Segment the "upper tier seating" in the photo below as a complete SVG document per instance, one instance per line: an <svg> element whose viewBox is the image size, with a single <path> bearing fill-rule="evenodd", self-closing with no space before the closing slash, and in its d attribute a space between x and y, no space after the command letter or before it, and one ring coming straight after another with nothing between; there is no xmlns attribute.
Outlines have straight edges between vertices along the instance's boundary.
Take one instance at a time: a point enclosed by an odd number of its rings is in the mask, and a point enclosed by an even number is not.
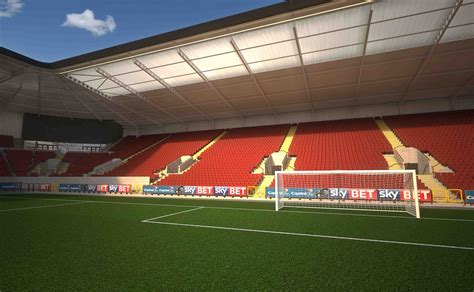
<svg viewBox="0 0 474 292"><path fill-rule="evenodd" d="M216 137L222 131L205 131L201 132L178 133L171 136L161 143L143 152L129 160L127 163L117 168L106 174L108 176L152 176L155 171L162 169L170 163L184 155L192 155Z"/></svg>
<svg viewBox="0 0 474 292"><path fill-rule="evenodd" d="M33 160L33 151L29 150L6 149L5 152L13 173L17 176L27 176L32 166Z"/></svg>
<svg viewBox="0 0 474 292"><path fill-rule="evenodd" d="M0 154L0 176L11 176L10 172L9 172L7 164L3 156L3 155Z"/></svg>
<svg viewBox="0 0 474 292"><path fill-rule="evenodd" d="M441 163L451 168L455 174L443 173L436 173L435 176L444 184L450 188L460 188L465 190L474 189L474 123L474 110L421 114L388 117L384 119L403 143L407 146L418 148L420 151L429 153Z"/></svg>
<svg viewBox="0 0 474 292"><path fill-rule="evenodd" d="M289 129L289 125L275 125L277 126L232 129L210 148L202 154L201 159L188 171L180 175L171 175L159 182L159 185L169 185L220 186L257 186L263 176L262 174L251 174L252 170L261 162L263 158L278 150L282 143L286 134Z"/></svg>
<svg viewBox="0 0 474 292"><path fill-rule="evenodd" d="M12 136L8 135L0 135L0 147L4 147L13 148L14 146L14 141Z"/></svg>
<svg viewBox="0 0 474 292"><path fill-rule="evenodd" d="M322 122L300 124L297 129L295 137L290 147L289 154L297 157L295 166L296 170L365 170L363 169L382 170L387 169L387 164L382 154L392 152L392 148L372 119L356 119L354 120L326 121Z"/></svg>

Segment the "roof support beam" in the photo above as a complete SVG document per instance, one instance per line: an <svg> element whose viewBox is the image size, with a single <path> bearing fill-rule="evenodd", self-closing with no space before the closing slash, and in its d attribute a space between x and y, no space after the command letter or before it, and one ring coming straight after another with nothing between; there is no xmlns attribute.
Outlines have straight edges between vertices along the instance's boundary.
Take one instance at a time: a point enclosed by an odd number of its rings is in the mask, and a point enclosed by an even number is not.
<svg viewBox="0 0 474 292"><path fill-rule="evenodd" d="M86 92L86 94L91 100L95 100L96 101L102 105L112 113L118 117L123 120L130 125L135 128L138 129L138 126L134 123L132 122L123 115L120 113L112 109L106 102L101 100L103 98L94 98L90 92ZM124 106L110 99L109 101L117 105L122 107L122 108L126 109Z"/></svg>
<svg viewBox="0 0 474 292"><path fill-rule="evenodd" d="M7 107L8 107L16 96L17 96L20 91L22 90L23 86L19 86L11 96L4 102L6 108Z"/></svg>
<svg viewBox="0 0 474 292"><path fill-rule="evenodd" d="M295 40L297 47L299 60L301 65L301 68L303 73L303 77L305 85L306 93L308 101L310 104L312 113L314 113L314 106L312 100L311 95L307 74L302 55L302 52L296 27L294 25L293 30Z"/></svg>
<svg viewBox="0 0 474 292"><path fill-rule="evenodd" d="M77 100L98 120L102 122L102 118L86 103L85 103L79 95L67 85L65 80L63 80L57 75L55 75L55 79L66 89L71 93L73 97Z"/></svg>
<svg viewBox="0 0 474 292"><path fill-rule="evenodd" d="M212 119L208 114L201 110L196 106L188 99L184 96L176 89L171 86L164 80L156 74L145 65L137 59L133 59L134 64L166 88L174 95L176 96L186 103L198 112L203 115L209 120L213 120Z"/></svg>
<svg viewBox="0 0 474 292"><path fill-rule="evenodd" d="M455 16L462 4L464 0L457 0L457 1L454 7L451 11L442 27L439 30L438 34L435 39L434 43L431 46L428 52L424 58L418 69L416 73L412 79L409 85L406 89L399 103L402 104L405 100L410 90L414 85L418 79L427 64L429 59L434 52Z"/></svg>
<svg viewBox="0 0 474 292"><path fill-rule="evenodd" d="M5 76L4 76L0 78L0 84L6 82L11 79L16 77L22 74L25 70L25 68L22 68L16 71L10 73L12 74Z"/></svg>
<svg viewBox="0 0 474 292"><path fill-rule="evenodd" d="M70 119L71 119L72 121L73 117L69 108L64 101L64 99L62 93L59 93L58 95L60 99L63 106L68 113Z"/></svg>
<svg viewBox="0 0 474 292"><path fill-rule="evenodd" d="M261 86L258 80L255 76L251 68L248 64L240 50L240 49L233 39L232 38L230 42L234 50L245 67L251 78L258 89L262 97L263 97L275 116L277 115L277 114L267 95Z"/></svg>
<svg viewBox="0 0 474 292"><path fill-rule="evenodd" d="M189 66L197 73L216 94L222 100L230 107L239 115L239 117L243 118L243 116L240 111L235 108L235 106L230 103L225 97L204 74L200 70L189 58L181 49L178 49L178 53Z"/></svg>
<svg viewBox="0 0 474 292"><path fill-rule="evenodd" d="M118 102L117 102L107 95L88 85L80 81L69 75L66 75L69 79L87 89L86 93L90 96L88 92L93 92L102 98L117 105L134 114L142 117L151 122L155 125L159 126L161 125L160 123L144 114L142 114L130 108L125 106ZM135 126L137 125L133 123L131 123Z"/></svg>
<svg viewBox="0 0 474 292"><path fill-rule="evenodd" d="M171 117L176 120L182 123L183 123L183 121L175 115L149 100L149 99L140 93L124 83L102 69L97 67L96 72L98 73L104 77L115 83L121 87L125 89L131 93L135 96L143 100L150 105Z"/></svg>
<svg viewBox="0 0 474 292"><path fill-rule="evenodd" d="M399 62L423 59L425 56L417 56L415 57L409 57L405 58L379 62L371 64L364 64L363 67L367 67L379 65L390 64ZM337 49L359 45L364 45L364 41L347 45L339 46L306 52L301 55L304 55ZM424 31L411 34L407 34L399 36L395 36L376 40L367 41L367 44L384 40L396 39L401 37L422 34L428 32L432 32L439 31L439 29L435 29L433 30ZM474 50L468 48L455 51L440 52L435 54L439 56L451 55L461 53L468 53L474 51ZM248 62L249 65L261 63L262 62L279 60L290 57L296 57L300 54L296 53L296 54L287 55L280 57L271 58L261 61ZM334 72L352 69L359 69L359 64L354 66L348 66L343 68L333 69L327 69L319 71L317 73ZM160 68L180 63L181 62L175 62L170 64L153 67L153 69ZM187 76L191 74L187 73L185 74L174 75L166 78L173 78ZM474 24L474 22L450 27L451 28L461 27ZM241 65L233 65L219 68L220 69L224 69L233 68ZM206 57L220 56L227 53L219 53L217 54L212 54ZM104 78L101 76L88 81L96 81ZM275 42L264 45L266 46L279 43L281 42ZM192 59L195 61L204 58L204 57ZM292 38L283 42L287 42L296 39ZM80 75L84 74L71 74L68 76ZM368 25L364 24L359 27L364 27ZM299 37L300 40L306 37ZM372 25L377 22L371 22ZM248 51L249 48L243 49ZM272 78L267 79L272 81ZM204 73L208 71L201 71ZM254 47L260 47L259 45Z"/></svg>
<svg viewBox="0 0 474 292"><path fill-rule="evenodd" d="M363 49L363 52L361 58L359 70L358 75L356 94L354 99L354 103L356 103L359 96L360 86L362 75L364 63L368 41L370 30L371 23L373 12L372 8L369 13L366 31Z"/></svg>

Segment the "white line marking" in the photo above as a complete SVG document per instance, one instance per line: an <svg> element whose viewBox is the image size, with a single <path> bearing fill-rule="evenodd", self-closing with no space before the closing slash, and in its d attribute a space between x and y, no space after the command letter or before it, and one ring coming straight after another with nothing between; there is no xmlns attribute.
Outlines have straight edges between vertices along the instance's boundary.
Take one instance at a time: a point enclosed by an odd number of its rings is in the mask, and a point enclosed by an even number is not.
<svg viewBox="0 0 474 292"><path fill-rule="evenodd" d="M452 249L470 250L474 250L474 247L457 246L447 245L432 244L426 243L406 242L400 241L382 240L363 238L325 235L315 234L300 233L288 232L265 230L252 229L240 228L226 227L205 225L189 224L181 223L165 222L155 221L141 221L144 223L160 224L165 225L180 226L200 228L214 229L247 232L262 233L294 236L311 237L329 239L345 240L354 241L370 242L390 244L405 245L427 247L443 248Z"/></svg>
<svg viewBox="0 0 474 292"><path fill-rule="evenodd" d="M208 206L188 205L159 204L147 203L121 202L108 201L92 200L83 200L61 199L41 198L23 197L19 197L1 196L0 194L0 198L27 199L39 200L56 201L86 202L96 203L111 204L136 205L143 206L153 206L176 207L191 208L200 207L204 207L208 209L234 210L266 212L276 212L274 209L263 209L231 207L220 207ZM412 216L403 216L381 215L362 214L352 213L321 212L317 211L296 211L281 210L277 212L285 213L310 214L344 216L367 217L384 218L388 218L418 220L452 221L457 222L474 222L474 219L441 218L435 217L424 217L417 219Z"/></svg>
<svg viewBox="0 0 474 292"><path fill-rule="evenodd" d="M150 222L156 219L159 219L174 216L176 215L185 213L194 211L205 208L203 207L198 207L196 208L195 208L179 212L172 213L170 214L164 215L157 217L143 220L142 222Z"/></svg>
<svg viewBox="0 0 474 292"><path fill-rule="evenodd" d="M51 205L37 206L20 208L8 209L1 209L0 212L6 212L23 210L36 209L43 208L56 207L63 206L76 205L88 203L90 202L78 202L76 203L59 204Z"/></svg>

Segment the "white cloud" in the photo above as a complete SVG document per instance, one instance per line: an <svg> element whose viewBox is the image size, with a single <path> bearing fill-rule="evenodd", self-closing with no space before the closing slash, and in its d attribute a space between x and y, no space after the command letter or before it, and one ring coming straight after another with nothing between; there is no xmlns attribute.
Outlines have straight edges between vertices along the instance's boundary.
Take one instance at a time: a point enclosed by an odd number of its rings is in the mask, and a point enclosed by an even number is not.
<svg viewBox="0 0 474 292"><path fill-rule="evenodd" d="M0 17L11 17L17 13L21 11L21 9L24 5L25 4L20 1L22 0L0 0Z"/></svg>
<svg viewBox="0 0 474 292"><path fill-rule="evenodd" d="M66 15L66 20L63 24L63 26L68 27L74 27L84 29L89 31L95 36L101 36L114 31L116 27L116 24L114 18L108 14L105 20L96 19L93 11L87 8L82 14L72 13Z"/></svg>

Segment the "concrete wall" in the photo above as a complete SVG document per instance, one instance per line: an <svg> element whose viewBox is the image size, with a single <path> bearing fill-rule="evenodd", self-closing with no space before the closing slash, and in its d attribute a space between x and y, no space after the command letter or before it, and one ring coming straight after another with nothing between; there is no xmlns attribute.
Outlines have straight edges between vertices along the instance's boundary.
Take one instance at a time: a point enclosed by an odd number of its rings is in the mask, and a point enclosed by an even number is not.
<svg viewBox="0 0 474 292"><path fill-rule="evenodd" d="M0 108L0 134L3 135L10 135L18 139L22 137L23 117L23 113L12 112L2 111Z"/></svg>

